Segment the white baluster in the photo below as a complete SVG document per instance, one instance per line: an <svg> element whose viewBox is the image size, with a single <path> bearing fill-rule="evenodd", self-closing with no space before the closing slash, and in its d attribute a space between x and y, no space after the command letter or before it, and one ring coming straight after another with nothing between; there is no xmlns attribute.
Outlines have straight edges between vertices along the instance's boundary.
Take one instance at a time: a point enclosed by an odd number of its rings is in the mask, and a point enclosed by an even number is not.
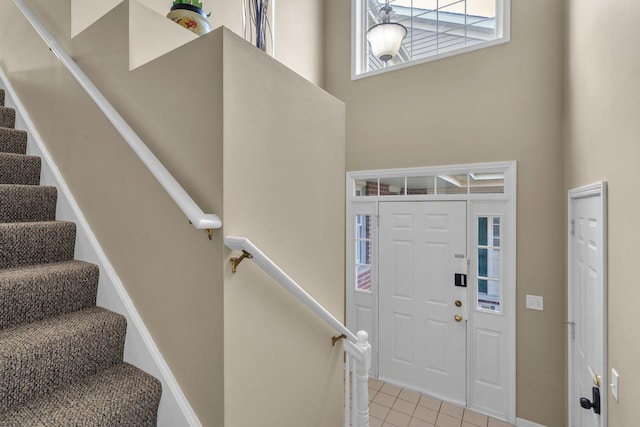
<svg viewBox="0 0 640 427"><path fill-rule="evenodd" d="M358 331L357 336L358 340L356 345L361 350L364 355L364 363L360 362L356 362L356 394L357 402L354 402L355 408L352 409L357 412L357 427L369 427L368 390L368 375L371 364L371 346L368 341L368 334L364 331Z"/></svg>
<svg viewBox="0 0 640 427"><path fill-rule="evenodd" d="M351 376L352 388L351 386L352 392L351 400L352 404L352 416L351 425L354 427L358 427L358 396L357 377L356 372L357 366L359 362L354 357L350 355L352 362L352 371Z"/></svg>
<svg viewBox="0 0 640 427"><path fill-rule="evenodd" d="M344 374L345 376L344 381L345 385L344 402L344 427L349 427L350 425L350 376L351 366L350 362L352 358L348 353L345 353L345 369Z"/></svg>

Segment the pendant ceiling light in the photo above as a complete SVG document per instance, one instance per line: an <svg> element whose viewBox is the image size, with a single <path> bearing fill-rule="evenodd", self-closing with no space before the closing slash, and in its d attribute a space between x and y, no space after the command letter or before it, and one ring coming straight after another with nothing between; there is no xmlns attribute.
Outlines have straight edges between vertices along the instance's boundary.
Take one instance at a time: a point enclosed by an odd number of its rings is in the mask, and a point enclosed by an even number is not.
<svg viewBox="0 0 640 427"><path fill-rule="evenodd" d="M370 44L373 55L380 60L386 63L394 57L399 52L402 41L407 34L407 28L398 23L394 23L390 22L391 16L394 13L392 8L387 0L385 4L380 10L380 14L382 22L371 27L367 32L366 37Z"/></svg>

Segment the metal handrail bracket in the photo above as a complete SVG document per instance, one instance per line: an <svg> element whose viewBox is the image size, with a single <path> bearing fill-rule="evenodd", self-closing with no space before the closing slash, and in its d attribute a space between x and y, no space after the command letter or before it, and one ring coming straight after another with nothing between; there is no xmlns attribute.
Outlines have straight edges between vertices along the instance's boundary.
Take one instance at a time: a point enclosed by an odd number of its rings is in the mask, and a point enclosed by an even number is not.
<svg viewBox="0 0 640 427"><path fill-rule="evenodd" d="M226 246L231 249L245 252L252 255L252 260L274 279L279 283L301 302L309 308L328 324L341 334L345 334L351 341L356 342L357 338L355 334L348 329L291 278L248 239L239 237L225 237L224 241Z"/></svg>

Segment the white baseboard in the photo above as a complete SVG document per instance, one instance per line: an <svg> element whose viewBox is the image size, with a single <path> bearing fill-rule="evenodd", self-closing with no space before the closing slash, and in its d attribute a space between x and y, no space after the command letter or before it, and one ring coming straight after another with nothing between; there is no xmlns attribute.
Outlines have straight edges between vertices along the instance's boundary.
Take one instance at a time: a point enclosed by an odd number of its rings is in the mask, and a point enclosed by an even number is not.
<svg viewBox="0 0 640 427"><path fill-rule="evenodd" d="M0 88L5 88L5 105L16 109L16 128L29 131L27 154L42 157L41 185L55 186L58 190L57 211L57 219L76 222L77 232L75 254L76 259L87 261L99 265L100 271L97 302L101 306L125 316L128 322L124 356L125 361L134 365L154 376L161 381L163 389L158 415L158 427L202 427L201 423L184 395L170 369L163 358L124 287L91 229L42 140L37 130L13 89L4 71L0 67Z"/></svg>
<svg viewBox="0 0 640 427"><path fill-rule="evenodd" d="M521 427L546 427L546 426L520 418L516 418L516 426Z"/></svg>

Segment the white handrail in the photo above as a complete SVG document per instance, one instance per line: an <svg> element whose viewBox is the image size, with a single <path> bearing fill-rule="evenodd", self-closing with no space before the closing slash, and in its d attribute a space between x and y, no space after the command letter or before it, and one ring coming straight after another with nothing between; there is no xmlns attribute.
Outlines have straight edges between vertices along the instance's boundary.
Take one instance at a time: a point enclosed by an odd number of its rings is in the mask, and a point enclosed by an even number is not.
<svg viewBox="0 0 640 427"><path fill-rule="evenodd" d="M224 241L226 246L233 250L242 251L249 255L248 259L250 259L286 289L301 302L309 308L334 329L347 337L343 346L345 354L345 388L344 427L369 427L368 392L368 374L371 364L371 346L368 341L368 334L364 331L358 331L357 336L347 328L303 289L248 239L243 237L225 237ZM353 411L349 406L350 399L353 403ZM354 386L350 386L349 375Z"/></svg>
<svg viewBox="0 0 640 427"><path fill-rule="evenodd" d="M222 227L222 222L216 214L205 214L202 210L150 150L86 75L25 3L24 0L14 0L14 2L45 42L105 115L139 158L174 201L196 229L218 229Z"/></svg>
<svg viewBox="0 0 640 427"><path fill-rule="evenodd" d="M309 308L328 324L338 332L347 336L351 341L355 342L358 340L355 334L348 329L328 311L302 288L270 259L252 243L249 239L241 237L225 237L224 241L226 246L231 249L244 251L252 255L252 260L300 301Z"/></svg>

